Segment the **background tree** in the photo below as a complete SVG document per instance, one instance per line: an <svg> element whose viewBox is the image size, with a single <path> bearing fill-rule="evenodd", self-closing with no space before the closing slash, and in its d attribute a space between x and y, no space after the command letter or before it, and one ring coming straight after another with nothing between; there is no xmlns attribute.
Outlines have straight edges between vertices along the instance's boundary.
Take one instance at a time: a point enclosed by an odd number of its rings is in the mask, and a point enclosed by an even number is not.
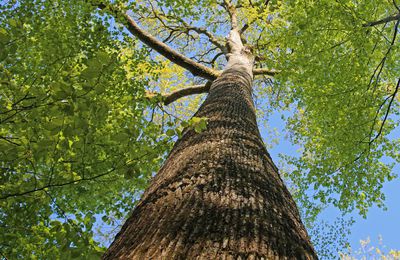
<svg viewBox="0 0 400 260"><path fill-rule="evenodd" d="M366 260L367 259L383 259L394 260L400 258L400 251L391 249L384 245L383 239L380 235L378 244L372 244L369 237L364 240L360 240L360 247L356 250L352 250L350 247L346 253L341 253L340 255L341 259L349 260L358 259Z"/></svg>
<svg viewBox="0 0 400 260"><path fill-rule="evenodd" d="M91 254L99 256L103 251L93 239L95 217L108 216L104 220L111 224L114 218L120 219L132 206L132 199L145 185L152 172L158 168L158 162L165 150L168 138L161 136L159 126L148 120L145 110L149 103L144 98L144 87L157 65L148 58L148 50L131 48L137 44L127 36L123 41L116 39L117 33L110 33L106 20L93 13L93 8L81 1L3 1L1 5L1 110L1 225L1 253L9 259L28 258L56 259L62 257L81 257L90 258Z"/></svg>
<svg viewBox="0 0 400 260"><path fill-rule="evenodd" d="M134 4L122 5L115 1L110 9L102 10L82 1L2 1L1 6L1 126L1 214L2 252L7 257L39 256L58 257L63 250L75 257L84 256L101 251L92 237L92 226L97 215L110 224L114 216L119 220L132 206L132 199L145 186L150 175L157 169L171 139L160 130L172 135L175 128L167 116L158 114L159 94L149 101L145 96L145 89L166 81L155 74L167 70L180 72L176 67L156 57L130 37L124 26L129 29L123 9L146 30L193 60L217 71L225 64L223 39L230 28L228 11L214 1L177 2L173 1L138 1ZM398 114L399 58L397 36L399 11L396 2L384 1L342 1L269 1L265 2L243 1L236 3L239 25L248 44L253 46L257 58L257 68L272 68L279 73L272 79L258 78L254 84L256 96L269 98L260 107L261 117L265 120L273 109L295 111L287 119L293 143L302 145L303 151L301 158L285 158L297 168L284 176L297 188L295 196L302 202L308 216L314 216L322 206L330 203L347 212L357 208L362 215L373 203L383 207L384 194L380 191L383 181L394 178L391 166L380 161L383 155L398 161L398 140L390 140L386 137L398 123L393 115ZM181 72L172 77L171 89L202 83L187 73ZM162 108L163 113L172 113L174 109ZM121 15L116 15L115 10L122 11Z"/></svg>

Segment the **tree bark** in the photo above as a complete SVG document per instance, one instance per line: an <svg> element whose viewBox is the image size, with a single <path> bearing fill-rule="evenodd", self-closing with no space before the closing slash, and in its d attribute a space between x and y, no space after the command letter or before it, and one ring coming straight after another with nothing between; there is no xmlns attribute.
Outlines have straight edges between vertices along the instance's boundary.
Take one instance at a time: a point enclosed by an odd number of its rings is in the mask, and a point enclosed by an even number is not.
<svg viewBox="0 0 400 260"><path fill-rule="evenodd" d="M296 205L282 180L263 143L258 129L252 95L252 59L244 50L243 45L239 46L233 41L227 68L212 84L208 96L195 115L197 117L208 117L207 129L200 133L187 128L172 150L163 166L153 180L103 258L108 259L317 259L316 255L300 218Z"/></svg>

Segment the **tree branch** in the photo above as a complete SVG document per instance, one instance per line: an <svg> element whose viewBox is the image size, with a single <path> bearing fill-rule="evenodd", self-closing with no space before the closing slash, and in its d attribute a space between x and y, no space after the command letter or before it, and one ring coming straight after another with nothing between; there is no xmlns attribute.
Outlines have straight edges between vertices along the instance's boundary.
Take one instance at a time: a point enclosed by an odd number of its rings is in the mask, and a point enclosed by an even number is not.
<svg viewBox="0 0 400 260"><path fill-rule="evenodd" d="M196 85L177 90L172 92L168 94L161 94L163 101L163 105L168 105L174 102L179 99L190 95L208 93L209 90L212 83L213 82L209 81L205 84L201 85ZM258 68L260 69L254 69L253 71L253 75L261 75L274 76L279 73L279 71L271 70L263 68ZM147 98L151 98L159 94L160 93L152 92L147 92L146 95ZM218 71L219 75L223 71Z"/></svg>
<svg viewBox="0 0 400 260"><path fill-rule="evenodd" d="M79 183L80 182L87 181L91 181L96 179L107 175L115 171L116 169L117 168L113 168L108 171L104 173L92 177L86 178L81 178L76 180L72 180L64 183L55 183L51 184L51 183L48 184L38 188L34 188L34 189L21 192L7 194L0 197L0 200L9 199L7 198L26 195L40 191L47 190L45 189L56 187L61 187Z"/></svg>
<svg viewBox="0 0 400 260"><path fill-rule="evenodd" d="M257 69L253 69L253 75L263 75L274 76L279 73L279 71L267 69L265 68L259 68Z"/></svg>
<svg viewBox="0 0 400 260"><path fill-rule="evenodd" d="M224 2L223 6L227 11L231 19L231 28L232 30L236 30L238 26L237 18L237 14L235 6L229 1L231 0L224 0Z"/></svg>
<svg viewBox="0 0 400 260"><path fill-rule="evenodd" d="M370 27L386 23L394 21L400 20L400 13L398 13L398 14L387 17L377 21L370 22L363 24L363 27Z"/></svg>
<svg viewBox="0 0 400 260"><path fill-rule="evenodd" d="M179 31L184 32L187 34L191 31L195 31L196 33L200 35L204 35L208 38L210 42L220 49L221 51L226 52L226 49L223 43L221 43L219 39L213 34L206 29L207 28L193 26L187 23L182 19L179 17L172 16L158 13L154 6L149 2L151 6L152 12L155 18L167 28L173 32ZM173 24L175 25L167 25L163 19L163 18L172 19L176 20L179 25Z"/></svg>
<svg viewBox="0 0 400 260"><path fill-rule="evenodd" d="M246 23L239 31L241 35L249 28L251 24L252 24L258 19L260 19L260 16L259 16L251 22L250 23ZM264 8L267 8L268 5L270 0L266 0L264 3ZM251 3L250 1L250 5L253 7L256 7ZM264 17L263 18L264 20Z"/></svg>
<svg viewBox="0 0 400 260"><path fill-rule="evenodd" d="M393 93L387 98L384 101L381 105L381 106L378 110L377 114L378 116L379 112L388 99L390 98L390 100L383 120L378 132L374 138L369 141L369 145L370 145L382 134L383 128L390 112L392 104L399 90L400 86L400 77ZM374 120L374 126L375 124L376 119L377 115Z"/></svg>
<svg viewBox="0 0 400 260"><path fill-rule="evenodd" d="M400 12L400 7L397 5L396 0L392 0L392 2L395 8Z"/></svg>
<svg viewBox="0 0 400 260"><path fill-rule="evenodd" d="M239 31L239 32L241 35L244 34L245 31L249 28L249 24L247 22Z"/></svg>
<svg viewBox="0 0 400 260"><path fill-rule="evenodd" d="M217 47L222 51L225 53L226 53L226 47L212 34L204 28L192 26L186 24L185 26L188 26L186 27L188 30L192 30L199 34L202 34L208 37L209 41Z"/></svg>
<svg viewBox="0 0 400 260"><path fill-rule="evenodd" d="M172 92L168 94L161 94L163 101L163 105L168 105L176 101L181 98L191 95L198 94L208 93L212 83L213 82L209 81L205 84L201 85L196 85L177 90ZM257 69L254 69L253 72L254 75L264 75L273 76L280 72L278 71L261 68ZM155 96L160 93L151 92L147 92L146 95L147 98L151 98ZM220 70L219 73L223 73Z"/></svg>
<svg viewBox="0 0 400 260"><path fill-rule="evenodd" d="M111 174L122 167L124 167L130 164L135 161L138 161L150 154L146 153L136 158L129 160L129 162L126 162L119 166L114 166L112 167L107 171L103 173L93 176L87 177L82 176L80 179L78 179L67 181L63 183L52 183L50 182L46 185L29 190L6 194L1 196L0 199L1 200L7 199L11 197L15 197L27 195L33 193L40 191L46 191L46 189L56 187L61 187L79 183L82 182L89 181L93 181L97 179Z"/></svg>
<svg viewBox="0 0 400 260"><path fill-rule="evenodd" d="M208 93L209 90L212 83L213 82L209 81L206 84L202 85L197 85L178 90L175 91L165 96L164 103L166 105L168 105L181 98L187 96L197 94Z"/></svg>
<svg viewBox="0 0 400 260"><path fill-rule="evenodd" d="M127 14L119 11L103 4L97 4L96 6L101 9L110 9L117 19L122 18L124 19L128 30L142 42L176 64L190 71L193 75L201 77L211 81L215 80L222 72L218 71L196 62L181 54L174 50L166 44L160 41L146 31L140 28L136 22ZM236 10L229 0L224 0L224 6L230 14L232 21L232 27L237 28L237 23ZM273 76L279 72L277 71L261 68L259 69L253 69L253 75L266 75ZM200 32L208 36L214 41L213 35L208 33L204 30L200 28L195 28ZM195 30L194 27L189 29Z"/></svg>
<svg viewBox="0 0 400 260"><path fill-rule="evenodd" d="M377 86L384 66L387 58L393 47L395 43L398 31L399 23L400 25L400 20L397 20L397 21L394 27L394 31L392 39L390 43L390 45L386 53L379 64L378 65L375 69L370 79L367 90L368 89L369 89L372 83L375 76L376 74L376 78L374 88Z"/></svg>
<svg viewBox="0 0 400 260"><path fill-rule="evenodd" d="M212 83L213 82L209 81L205 84L201 85L196 85L189 87L188 87L174 91L168 94L162 94L163 101L164 105L168 105L174 102L179 99L190 95L208 93ZM149 98L153 97L154 96L158 94L156 93L149 92L145 95Z"/></svg>
<svg viewBox="0 0 400 260"><path fill-rule="evenodd" d="M141 41L148 46L162 55L169 60L191 72L194 76L198 76L209 80L213 80L218 77L219 73L213 69L198 63L194 61L179 53L166 44L160 41L146 31L140 28L136 22L126 13L123 13L118 10L114 8L108 7L103 4L97 4L96 6L102 10L106 8L111 10L114 15L116 19L123 19L127 27L128 31L138 38Z"/></svg>

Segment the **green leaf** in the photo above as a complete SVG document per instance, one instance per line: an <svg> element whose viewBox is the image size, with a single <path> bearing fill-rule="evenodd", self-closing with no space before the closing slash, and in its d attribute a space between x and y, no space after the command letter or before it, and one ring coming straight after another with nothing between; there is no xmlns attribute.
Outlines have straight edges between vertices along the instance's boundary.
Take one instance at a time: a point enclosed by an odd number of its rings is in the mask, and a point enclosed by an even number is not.
<svg viewBox="0 0 400 260"><path fill-rule="evenodd" d="M175 134L175 130L171 129L168 129L166 132L167 135L170 136L174 136Z"/></svg>
<svg viewBox="0 0 400 260"><path fill-rule="evenodd" d="M0 28L0 44L4 45L6 44L10 41L10 37L6 30L4 28Z"/></svg>

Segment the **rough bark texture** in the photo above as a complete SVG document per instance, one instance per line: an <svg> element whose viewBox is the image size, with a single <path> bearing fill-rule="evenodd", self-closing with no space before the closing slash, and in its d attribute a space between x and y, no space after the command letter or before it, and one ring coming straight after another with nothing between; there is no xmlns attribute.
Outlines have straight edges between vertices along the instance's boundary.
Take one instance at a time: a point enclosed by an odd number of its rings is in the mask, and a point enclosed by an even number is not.
<svg viewBox="0 0 400 260"><path fill-rule="evenodd" d="M208 96L195 116L208 118L207 130L197 134L192 130L186 130L181 138L175 145L164 165L160 170L105 255L103 259L317 259L304 227L300 219L298 210L290 194L284 184L262 141L257 125L251 90L252 76L240 66L234 66L225 71L212 85Z"/></svg>

